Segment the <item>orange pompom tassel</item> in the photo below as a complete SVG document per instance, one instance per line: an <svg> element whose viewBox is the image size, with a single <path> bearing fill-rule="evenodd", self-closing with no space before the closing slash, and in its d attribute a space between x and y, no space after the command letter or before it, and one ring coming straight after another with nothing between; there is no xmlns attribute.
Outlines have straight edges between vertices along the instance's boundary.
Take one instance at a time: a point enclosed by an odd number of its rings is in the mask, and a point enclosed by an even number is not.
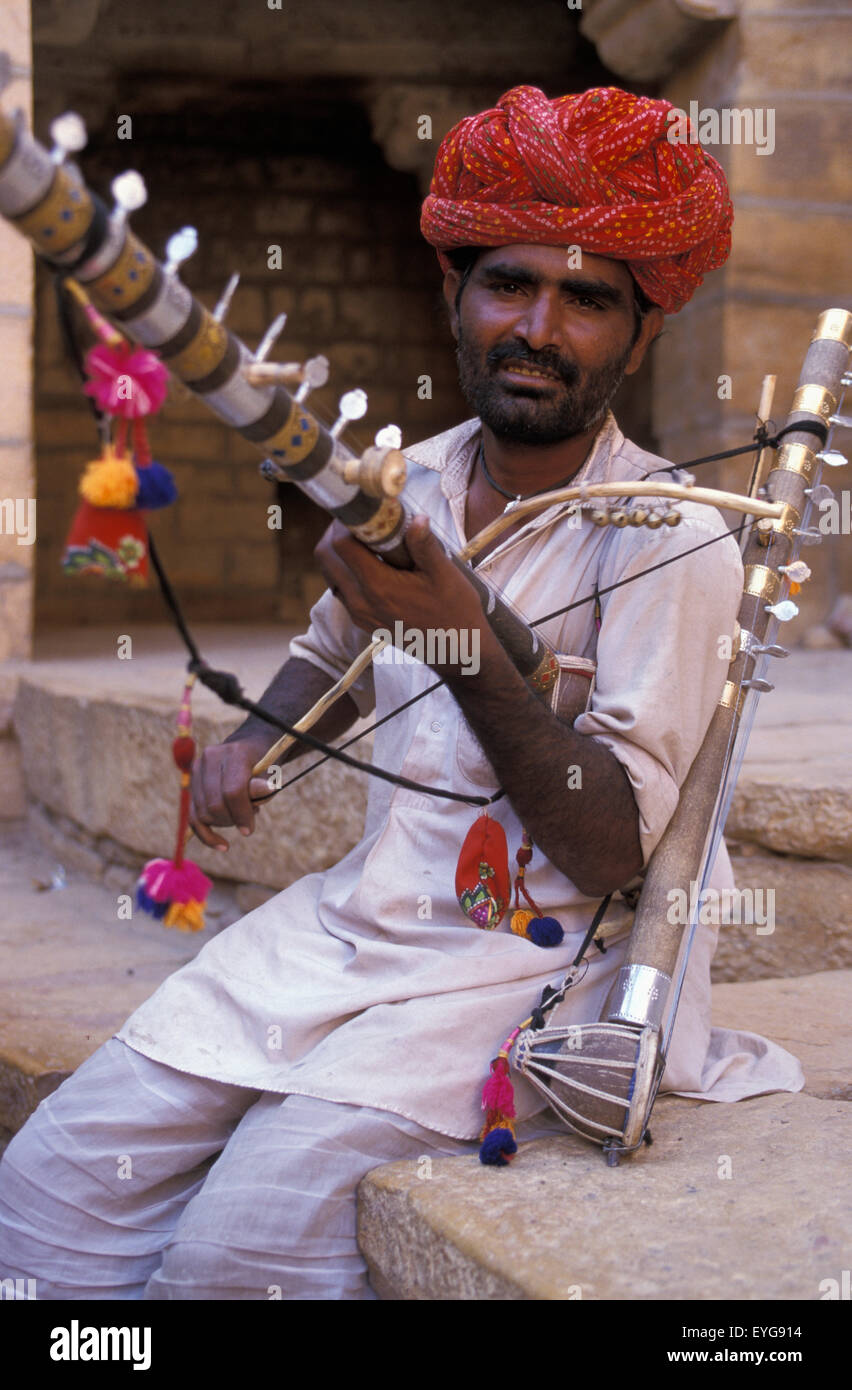
<svg viewBox="0 0 852 1390"><path fill-rule="evenodd" d="M79 484L79 494L92 505L101 508L129 509L134 506L139 486L138 476L132 462L125 456L116 452L107 444L101 457L87 465Z"/></svg>

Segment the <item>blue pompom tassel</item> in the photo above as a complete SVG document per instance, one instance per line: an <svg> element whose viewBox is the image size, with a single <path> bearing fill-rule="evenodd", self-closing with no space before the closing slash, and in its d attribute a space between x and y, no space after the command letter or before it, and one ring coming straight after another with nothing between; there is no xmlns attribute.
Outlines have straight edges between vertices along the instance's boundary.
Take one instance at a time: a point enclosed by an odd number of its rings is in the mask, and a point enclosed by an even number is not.
<svg viewBox="0 0 852 1390"><path fill-rule="evenodd" d="M485 1165L496 1166L507 1166L510 1160L505 1155L514 1155L517 1151L517 1145L511 1131L506 1128L495 1128L488 1133L481 1145L479 1154L480 1162Z"/></svg>
<svg viewBox="0 0 852 1390"><path fill-rule="evenodd" d="M136 889L136 905L142 910L157 919L164 918L169 906L169 901L157 902L147 893L140 880Z"/></svg>
<svg viewBox="0 0 852 1390"><path fill-rule="evenodd" d="M137 469L139 488L135 504L138 510L156 510L170 505L177 499L178 491L172 473L164 466L154 461L147 465Z"/></svg>
<svg viewBox="0 0 852 1390"><path fill-rule="evenodd" d="M526 936L536 945L542 947L552 947L560 944L564 937L564 932L559 922L554 917L537 917L528 922L526 929Z"/></svg>

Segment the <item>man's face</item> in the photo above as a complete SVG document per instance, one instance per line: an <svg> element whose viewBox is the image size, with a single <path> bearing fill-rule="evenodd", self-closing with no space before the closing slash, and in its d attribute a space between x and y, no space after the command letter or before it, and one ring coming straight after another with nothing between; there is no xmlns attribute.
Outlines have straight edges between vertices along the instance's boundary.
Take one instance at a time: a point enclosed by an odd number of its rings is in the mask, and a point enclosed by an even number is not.
<svg viewBox="0 0 852 1390"><path fill-rule="evenodd" d="M461 386L469 405L499 439L533 445L549 445L582 433L598 424L624 376L637 370L650 340L662 324L661 310L650 311L635 342L636 318L632 277L622 262L583 253L581 269L575 267L576 253L560 247L522 244L490 249L479 257L462 292L457 312L454 301L461 275L453 270L446 277L445 290L456 340Z"/></svg>

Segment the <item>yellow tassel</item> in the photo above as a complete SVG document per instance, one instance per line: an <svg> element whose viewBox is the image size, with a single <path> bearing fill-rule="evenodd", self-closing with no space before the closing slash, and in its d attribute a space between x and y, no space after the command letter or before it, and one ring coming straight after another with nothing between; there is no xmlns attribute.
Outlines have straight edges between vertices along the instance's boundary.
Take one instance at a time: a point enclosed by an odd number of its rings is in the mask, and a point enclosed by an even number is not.
<svg viewBox="0 0 852 1390"><path fill-rule="evenodd" d="M117 455L109 444L100 458L87 464L79 486L79 494L94 507L128 509L134 506L139 486L136 470L128 457Z"/></svg>
<svg viewBox="0 0 852 1390"><path fill-rule="evenodd" d="M522 937L526 937L526 930L529 923L534 918L535 914L527 910L520 909L514 912L512 916L510 926L512 932Z"/></svg>
<svg viewBox="0 0 852 1390"><path fill-rule="evenodd" d="M179 930L193 932L204 929L204 904L196 900L190 900L186 902L173 902L167 911L163 921L165 927L175 927Z"/></svg>

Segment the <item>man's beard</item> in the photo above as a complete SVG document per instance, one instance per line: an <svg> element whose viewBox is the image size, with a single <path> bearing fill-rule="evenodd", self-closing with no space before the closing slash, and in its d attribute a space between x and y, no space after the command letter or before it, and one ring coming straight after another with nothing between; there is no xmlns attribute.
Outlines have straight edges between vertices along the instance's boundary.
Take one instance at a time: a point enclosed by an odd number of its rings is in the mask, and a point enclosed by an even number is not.
<svg viewBox="0 0 852 1390"><path fill-rule="evenodd" d="M588 372L582 381L578 367L552 351L534 352L521 343L502 343L488 353L483 364L459 329L457 356L461 389L469 405L498 439L533 445L549 445L582 434L600 421L622 381L632 348L628 347L622 355L599 368ZM494 373L500 364L510 360L556 372L561 380L554 383L556 394L538 387L531 381L531 392L500 381Z"/></svg>

